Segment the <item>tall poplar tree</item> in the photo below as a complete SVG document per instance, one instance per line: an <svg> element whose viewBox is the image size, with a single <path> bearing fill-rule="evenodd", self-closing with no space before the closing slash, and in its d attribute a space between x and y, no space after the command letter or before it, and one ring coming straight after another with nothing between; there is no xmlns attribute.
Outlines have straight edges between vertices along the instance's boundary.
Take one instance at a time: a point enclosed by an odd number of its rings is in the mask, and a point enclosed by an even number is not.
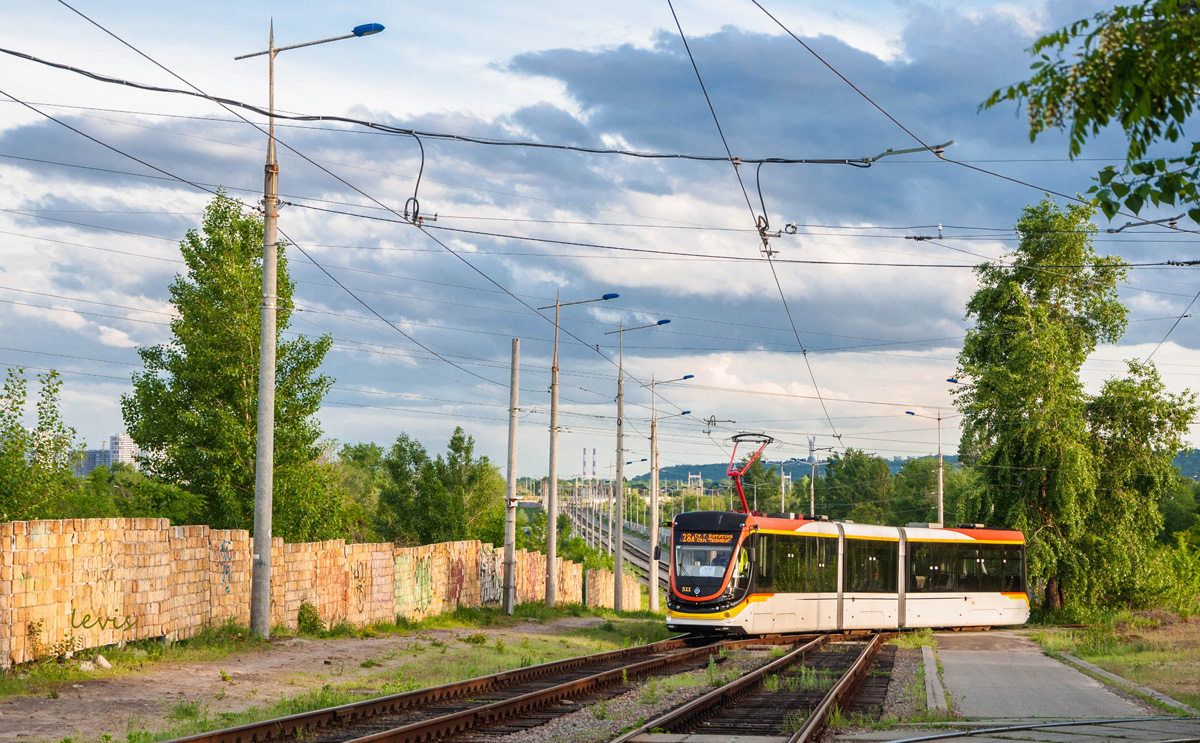
<svg viewBox="0 0 1200 743"><path fill-rule="evenodd" d="M987 262L976 269L980 286L967 305L967 318L974 320L959 356L959 376L974 383L957 391L956 404L963 415L962 456L979 469L983 488L974 513L960 513L960 517L1016 527L1026 533L1030 577L1044 579L1045 606L1052 609L1063 607L1064 586L1083 587L1090 562L1083 543L1090 516L1096 510L1101 458L1092 446L1086 417L1089 401L1079 377L1080 368L1099 342L1117 342L1126 327L1126 309L1118 299L1116 284L1126 274L1119 257L1099 257L1092 248L1092 207L1071 204L1064 211L1048 199L1026 208L1016 227L1021 242L1010 258L1011 265Z"/></svg>
<svg viewBox="0 0 1200 743"><path fill-rule="evenodd" d="M129 434L147 455L144 467L155 476L204 497L208 523L216 528L252 528L256 450L263 223L257 216L243 214L240 205L221 193L207 206L201 230L190 230L180 245L187 270L173 281L169 296L179 315L172 322L170 342L137 349L145 368L133 376L133 393L122 397L122 411ZM333 474L318 462L321 430L314 416L332 380L317 371L330 345L330 337L283 339L293 308L293 288L282 249L279 253L273 520L273 533L291 541L339 536L343 510Z"/></svg>

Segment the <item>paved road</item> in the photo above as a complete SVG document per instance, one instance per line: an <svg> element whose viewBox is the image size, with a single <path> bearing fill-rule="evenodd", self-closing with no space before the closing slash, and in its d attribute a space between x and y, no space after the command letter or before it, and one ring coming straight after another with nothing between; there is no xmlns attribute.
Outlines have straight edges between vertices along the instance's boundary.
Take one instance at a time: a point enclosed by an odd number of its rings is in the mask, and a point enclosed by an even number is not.
<svg viewBox="0 0 1200 743"><path fill-rule="evenodd" d="M1097 723L1084 726L1060 727L1002 732L956 739L976 743L997 743L1017 740L1038 743L1099 743L1106 740L1127 743L1147 743L1161 741L1200 740L1200 720L1159 719L1117 722L1127 718L1170 717L1160 709L1125 698L1073 668L1042 654L1039 645L1013 631L986 632L938 633L937 659L943 667L942 677L950 703L963 724L949 729L989 728L1010 725L1046 723L1074 719ZM835 736L838 743L872 743L878 741L899 742L948 731L946 723L939 723Z"/></svg>
<svg viewBox="0 0 1200 743"><path fill-rule="evenodd" d="M1023 719L1077 717L1090 718L1113 718L1145 716L1151 709L1120 697L1103 684L1064 664L1043 654L1039 645L1013 632L939 633L936 655L943 668L942 678L953 709L965 718L988 719Z"/></svg>

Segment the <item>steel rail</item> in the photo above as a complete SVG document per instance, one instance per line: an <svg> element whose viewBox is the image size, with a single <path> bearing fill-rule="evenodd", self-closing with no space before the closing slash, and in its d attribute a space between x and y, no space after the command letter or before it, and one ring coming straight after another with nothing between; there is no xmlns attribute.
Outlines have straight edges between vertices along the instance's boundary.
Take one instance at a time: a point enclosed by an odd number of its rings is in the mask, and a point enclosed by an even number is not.
<svg viewBox="0 0 1200 743"><path fill-rule="evenodd" d="M394 714L439 702L465 697L606 662L676 650L684 647L696 636L685 635L649 644L564 659L412 691L365 700L348 704L175 739L168 743L235 743L258 742L293 737L298 733L309 732L332 725L342 726L379 715Z"/></svg>
<svg viewBox="0 0 1200 743"><path fill-rule="evenodd" d="M822 635L774 661L728 683L613 739L610 743L627 743L637 737L656 729L672 730L703 717L716 708L734 701L761 683L768 675L777 674L821 648L840 635Z"/></svg>
<svg viewBox="0 0 1200 743"><path fill-rule="evenodd" d="M580 679L570 681L545 689L531 692L512 698L406 725L390 730L350 740L345 743L421 743L459 734L516 716L532 713L550 704L576 697L584 696L605 687L643 676L716 653L722 647L739 647L747 645L771 643L772 639L756 637L742 640L731 640L675 653L669 656L651 659L623 667L605 671ZM799 640L800 636L774 636L774 641Z"/></svg>
<svg viewBox="0 0 1200 743"><path fill-rule="evenodd" d="M826 719L834 708L842 708L851 699L866 676L885 639L894 636L895 633L875 635L851 667L829 691L805 721L801 728L788 739L788 743L810 743L824 728Z"/></svg>

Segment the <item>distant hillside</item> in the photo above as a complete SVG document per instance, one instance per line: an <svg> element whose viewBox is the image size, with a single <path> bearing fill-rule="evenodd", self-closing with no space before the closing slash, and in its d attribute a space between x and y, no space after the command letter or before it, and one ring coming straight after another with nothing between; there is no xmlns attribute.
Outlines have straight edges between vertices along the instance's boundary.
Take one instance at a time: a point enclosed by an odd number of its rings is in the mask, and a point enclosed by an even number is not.
<svg viewBox="0 0 1200 743"><path fill-rule="evenodd" d="M727 479L727 462L696 465L677 465L660 468L660 482L680 481L686 483L689 474L700 474L704 480L710 480L724 483ZM1174 464L1186 478L1200 479L1200 450L1190 449L1182 452L1175 457ZM812 466L806 464L786 464L783 470L792 476L793 481L797 481L802 477L810 475ZM895 458L886 460L892 475L896 474L910 458ZM947 467L957 464L958 459L957 455L945 455L944 460ZM648 482L648 473L631 479L631 482ZM824 465L818 465L818 475L824 475Z"/></svg>
<svg viewBox="0 0 1200 743"><path fill-rule="evenodd" d="M1194 479L1200 476L1200 450L1190 449L1182 452L1176 456L1173 463L1181 472L1183 476Z"/></svg>

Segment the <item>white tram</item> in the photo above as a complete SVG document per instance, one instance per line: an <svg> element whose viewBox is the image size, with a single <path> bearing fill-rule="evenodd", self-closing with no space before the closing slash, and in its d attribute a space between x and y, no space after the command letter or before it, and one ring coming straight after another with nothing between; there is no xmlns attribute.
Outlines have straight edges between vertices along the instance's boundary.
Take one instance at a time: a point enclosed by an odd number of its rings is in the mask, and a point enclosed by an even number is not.
<svg viewBox="0 0 1200 743"><path fill-rule="evenodd" d="M1020 531L971 525L944 528L921 525L900 528L731 512L691 512L679 514L673 521L667 620L669 629L685 632L743 634L940 627L986 627L1024 624L1030 614L1025 575L1025 539Z"/></svg>

